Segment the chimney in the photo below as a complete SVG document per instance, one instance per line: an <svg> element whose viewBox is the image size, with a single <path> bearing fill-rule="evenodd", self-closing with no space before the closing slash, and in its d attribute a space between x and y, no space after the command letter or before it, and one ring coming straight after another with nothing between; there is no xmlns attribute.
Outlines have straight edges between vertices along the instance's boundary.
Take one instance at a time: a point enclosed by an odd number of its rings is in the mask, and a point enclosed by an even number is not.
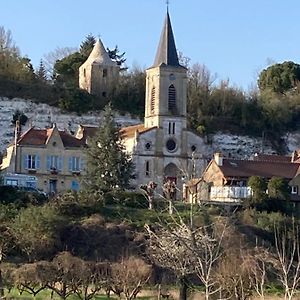
<svg viewBox="0 0 300 300"><path fill-rule="evenodd" d="M293 151L291 159L291 162L295 162L298 158L298 154L297 151Z"/></svg>
<svg viewBox="0 0 300 300"><path fill-rule="evenodd" d="M216 163L218 166L222 166L223 164L223 157L222 153L217 152L217 153L214 154L214 159Z"/></svg>

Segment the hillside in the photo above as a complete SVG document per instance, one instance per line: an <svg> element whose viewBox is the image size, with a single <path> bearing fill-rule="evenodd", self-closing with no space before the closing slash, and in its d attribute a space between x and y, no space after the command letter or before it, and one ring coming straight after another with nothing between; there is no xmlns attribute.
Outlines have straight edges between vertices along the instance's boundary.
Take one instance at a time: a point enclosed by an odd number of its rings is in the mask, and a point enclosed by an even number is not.
<svg viewBox="0 0 300 300"><path fill-rule="evenodd" d="M52 123L56 123L59 129L65 129L75 132L79 124L97 126L101 120L101 113L95 112L91 112L87 114L78 115L74 113L67 113L56 107L50 106L46 104L18 98L10 99L4 97L0 97L0 151L3 152L8 144L12 142L14 134L14 127L11 121L16 110L23 112L30 120L22 130L26 130L30 124L39 128L49 127ZM241 136L222 132L218 132L204 138L207 146L203 154L204 157L210 158L215 151L220 151L226 155L230 155L236 158L248 158L255 153L261 151L263 142L261 138L255 138L247 136ZM288 153L300 148L300 132L297 133L287 134L284 139L287 145ZM116 121L122 126L134 125L143 121L132 118L128 115L121 115L117 114ZM268 142L264 140L263 151L268 154L277 153Z"/></svg>

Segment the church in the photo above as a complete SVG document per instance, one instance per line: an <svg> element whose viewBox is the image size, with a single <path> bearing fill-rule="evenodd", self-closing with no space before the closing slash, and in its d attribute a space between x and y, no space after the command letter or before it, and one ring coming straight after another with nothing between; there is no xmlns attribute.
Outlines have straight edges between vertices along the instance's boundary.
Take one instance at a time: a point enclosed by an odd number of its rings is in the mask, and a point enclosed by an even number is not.
<svg viewBox="0 0 300 300"><path fill-rule="evenodd" d="M202 155L206 146L203 139L187 128L187 69L180 65L177 52L172 28L169 13L167 12L160 39L154 63L151 67L146 70L145 118L143 124L122 128L123 141L127 152L131 154L136 169L134 186L139 186L154 181L160 186L167 180L172 180L180 191L183 185L188 179L200 176L206 165L206 161Z"/></svg>
<svg viewBox="0 0 300 300"><path fill-rule="evenodd" d="M174 36L168 11L167 11L154 63L146 72L145 118L143 124L126 127L121 129L123 142L127 152L131 155L135 168L135 178L132 184L136 187L147 184L152 181L157 183L159 188L168 180L174 182L180 191L184 183L191 178L200 176L206 165L206 161L202 155L206 146L203 139L187 128L187 69L179 63ZM79 86L91 93L104 96L112 83L118 80L118 68L109 57L100 39L95 45L93 50L86 62L79 68Z"/></svg>

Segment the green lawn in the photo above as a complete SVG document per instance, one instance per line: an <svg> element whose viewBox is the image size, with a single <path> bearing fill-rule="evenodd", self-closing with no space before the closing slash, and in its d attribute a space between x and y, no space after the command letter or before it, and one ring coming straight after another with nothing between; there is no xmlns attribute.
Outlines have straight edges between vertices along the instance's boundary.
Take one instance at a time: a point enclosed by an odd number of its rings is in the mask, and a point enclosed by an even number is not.
<svg viewBox="0 0 300 300"><path fill-rule="evenodd" d="M50 299L57 300L61 299L60 297L55 294L54 295L52 299L51 296L51 292L48 290L41 291L36 297L34 297L26 292L24 292L20 295L17 289L13 289L9 294L7 290L6 289L5 294L7 300L15 300L20 299L25 300L29 300L33 299L38 300L46 300ZM95 300L118 300L119 298L112 295L108 299L106 295L99 295L92 298ZM66 299L71 300L76 300L80 299L77 295L72 295ZM155 298L147 297L138 297L135 299L142 300L151 300Z"/></svg>

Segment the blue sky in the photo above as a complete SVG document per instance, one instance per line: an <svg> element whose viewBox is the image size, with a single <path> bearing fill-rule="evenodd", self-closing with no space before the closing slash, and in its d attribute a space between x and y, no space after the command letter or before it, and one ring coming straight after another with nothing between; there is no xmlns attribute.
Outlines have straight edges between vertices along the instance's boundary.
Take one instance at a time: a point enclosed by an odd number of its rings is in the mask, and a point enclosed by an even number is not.
<svg viewBox="0 0 300 300"><path fill-rule="evenodd" d="M300 23L299 19L300 5L300 0L205 0L171 0L169 9L177 47L186 56L191 57L191 63L197 63L205 64L212 73L217 73L220 80L229 78L231 83L247 90L249 86L255 83L258 72L272 63L288 60L300 63ZM0 0L0 25L11 30L15 41L22 53L32 59L33 63L36 67L43 56L58 47L78 47L87 34L91 33L101 38L105 46L112 48L117 44L121 50L126 52L127 64L130 68L134 63L145 68L150 66L154 59L166 10L165 0L89 0L85 1L73 0Z"/></svg>

